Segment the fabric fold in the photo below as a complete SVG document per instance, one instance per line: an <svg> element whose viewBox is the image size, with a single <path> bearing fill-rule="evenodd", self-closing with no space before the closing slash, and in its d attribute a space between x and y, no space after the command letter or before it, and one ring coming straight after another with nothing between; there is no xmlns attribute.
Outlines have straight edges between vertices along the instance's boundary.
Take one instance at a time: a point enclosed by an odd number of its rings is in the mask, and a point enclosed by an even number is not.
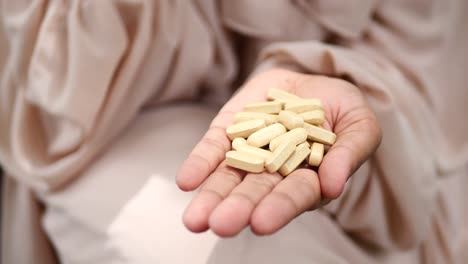
<svg viewBox="0 0 468 264"><path fill-rule="evenodd" d="M1 94L1 143L0 158L10 174L37 190L46 190L60 187L71 180L117 135L127 126L141 108L152 104L198 97L201 84L218 85L217 89L209 88L226 100L228 88L227 84L236 75L231 48L226 41L228 35L219 29L215 8L184 1L152 1L148 0L88 1L77 0L73 1L35 1L28 3L8 1L3 13L3 22L11 50L3 74ZM209 72L216 67L214 61L219 61L218 69L230 64L227 69L231 77L213 75L210 83L204 81ZM218 49L224 51L218 55Z"/></svg>

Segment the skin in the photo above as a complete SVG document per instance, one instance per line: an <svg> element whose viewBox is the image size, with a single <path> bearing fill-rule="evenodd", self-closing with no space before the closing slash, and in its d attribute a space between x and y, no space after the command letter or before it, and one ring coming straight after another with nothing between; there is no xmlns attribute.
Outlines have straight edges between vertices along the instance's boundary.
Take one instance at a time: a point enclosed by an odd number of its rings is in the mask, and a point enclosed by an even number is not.
<svg viewBox="0 0 468 264"><path fill-rule="evenodd" d="M177 176L177 184L183 191L192 191L201 186L200 190L187 207L182 220L186 227L193 232L202 232L210 229L219 236L226 237L234 236L249 226L257 235L267 235L275 233L303 212L313 210L340 196L349 177L374 153L381 141L382 133L374 113L370 108L361 92L351 83L338 79L321 76L309 75L278 69L262 73L249 80L234 97L229 100L216 116L205 135L195 147L180 169ZM337 141L327 152L317 173L309 169L299 169L284 178L277 173L271 174L266 172L258 174L248 173L226 166L223 161L226 153L231 147L224 130L231 124L235 114L241 110L246 103L266 101L267 90L271 87L276 87L305 98L310 97L320 98L324 104L327 118L323 126L337 134Z"/></svg>

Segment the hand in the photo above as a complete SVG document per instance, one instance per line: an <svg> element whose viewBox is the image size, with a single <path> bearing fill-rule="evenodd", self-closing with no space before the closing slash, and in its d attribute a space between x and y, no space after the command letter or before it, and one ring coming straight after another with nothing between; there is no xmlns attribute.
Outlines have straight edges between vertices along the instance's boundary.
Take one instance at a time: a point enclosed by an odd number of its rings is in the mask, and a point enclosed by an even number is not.
<svg viewBox="0 0 468 264"><path fill-rule="evenodd" d="M252 78L220 111L213 121L208 131L194 149L182 166L177 176L177 184L182 190L189 191L195 190L204 182L199 192L194 198L184 213L183 220L186 227L193 232L202 232L209 229L221 236L234 236L249 225L256 234L262 235L271 234L277 231L303 212L314 209L332 199L336 199L342 192L348 178L373 154L381 141L381 131L375 116L358 88L343 80L319 76L301 74L284 70L272 70ZM267 90L271 87L276 87L305 98L310 97L321 98L326 112L326 120L323 126L337 134L337 141L326 153L317 173L310 169L299 169L284 178L277 173L247 173L230 167L224 164L225 153L231 149L230 142L225 133L226 127L232 124L234 115L242 110L246 103L266 101Z"/></svg>

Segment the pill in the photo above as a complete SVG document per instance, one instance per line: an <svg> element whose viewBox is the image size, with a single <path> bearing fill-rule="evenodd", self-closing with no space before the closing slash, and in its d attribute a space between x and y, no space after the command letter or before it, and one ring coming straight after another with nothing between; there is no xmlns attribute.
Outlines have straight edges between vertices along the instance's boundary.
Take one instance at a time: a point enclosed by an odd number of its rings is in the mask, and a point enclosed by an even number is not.
<svg viewBox="0 0 468 264"><path fill-rule="evenodd" d="M319 110L315 110L301 113L299 115L303 120L304 122L315 125L322 125L325 120L325 112L321 109L317 109Z"/></svg>
<svg viewBox="0 0 468 264"><path fill-rule="evenodd" d="M269 89L269 90L267 94L267 98L270 100L276 100L280 101L289 100L296 100L301 98L293 94L286 92L286 91L274 88Z"/></svg>
<svg viewBox="0 0 468 264"><path fill-rule="evenodd" d="M252 120L239 123L229 126L226 130L228 137L232 140L238 137L243 137L245 138L249 136L253 133L261 129L266 127L266 123L265 120L261 119L256 119L258 120Z"/></svg>
<svg viewBox="0 0 468 264"><path fill-rule="evenodd" d="M312 142L311 150L308 162L310 166L319 166L323 158L324 154L324 145L320 143L314 142L313 144Z"/></svg>
<svg viewBox="0 0 468 264"><path fill-rule="evenodd" d="M271 156L271 157L266 160L265 161L265 166L267 170L271 173L275 172L286 162L288 158L292 155L296 148L296 146L293 142L289 142L285 141L280 144L273 152Z"/></svg>
<svg viewBox="0 0 468 264"><path fill-rule="evenodd" d="M248 144L246 139L239 137L237 138L235 138L232 142L232 149L237 150L239 150L239 147L243 146L247 146Z"/></svg>
<svg viewBox="0 0 468 264"><path fill-rule="evenodd" d="M310 111L323 109L323 105L320 99L314 98L310 98L312 99L303 99L286 102L283 109L288 110L297 113L301 113Z"/></svg>
<svg viewBox="0 0 468 264"><path fill-rule="evenodd" d="M282 109L283 105L283 103L278 101L269 101L271 102L253 103L245 105L244 110L244 111L249 112L259 112L269 114L275 114L279 113Z"/></svg>
<svg viewBox="0 0 468 264"><path fill-rule="evenodd" d="M246 145L242 145L244 146L241 146L236 150L258 156L266 160L267 159L272 155L272 152L264 149L252 146Z"/></svg>
<svg viewBox="0 0 468 264"><path fill-rule="evenodd" d="M256 173L262 172L264 170L264 166L265 160L261 157L240 151L228 151L226 154L226 158L225 160L226 164L232 167L240 169L246 171Z"/></svg>
<svg viewBox="0 0 468 264"><path fill-rule="evenodd" d="M307 140L307 131L303 128L297 128L292 130L291 130L282 135L279 136L271 141L269 145L269 150L273 151L284 141L292 142L296 145L300 144Z"/></svg>
<svg viewBox="0 0 468 264"><path fill-rule="evenodd" d="M306 123L304 123L304 128L306 129L308 136L307 136L310 140L328 145L332 145L336 140L336 135L332 132L316 126Z"/></svg>
<svg viewBox="0 0 468 264"><path fill-rule="evenodd" d="M278 116L279 118L278 122L279 121L282 124L289 130L300 127L303 127L304 122L303 118L296 114L296 113L289 111L281 111Z"/></svg>
<svg viewBox="0 0 468 264"><path fill-rule="evenodd" d="M261 119L265 120L267 126L278 122L278 116L276 115L262 113L256 112L240 112L235 115L234 120L234 124L251 120Z"/></svg>
<svg viewBox="0 0 468 264"><path fill-rule="evenodd" d="M294 152L280 168L279 173L284 176L288 175L293 171L306 159L310 152L311 151L308 146L308 143L304 142L305 143L300 144L296 147Z"/></svg>
<svg viewBox="0 0 468 264"><path fill-rule="evenodd" d="M285 127L281 124L280 123L276 123L261 129L253 133L248 137L247 141L249 145L257 147L262 147L270 143L270 141L283 134L287 131Z"/></svg>

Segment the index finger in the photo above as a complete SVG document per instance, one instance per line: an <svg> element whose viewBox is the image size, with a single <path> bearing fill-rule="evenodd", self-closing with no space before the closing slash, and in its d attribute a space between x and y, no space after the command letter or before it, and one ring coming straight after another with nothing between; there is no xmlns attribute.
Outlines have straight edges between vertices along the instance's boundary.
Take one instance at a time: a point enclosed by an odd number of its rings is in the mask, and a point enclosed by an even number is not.
<svg viewBox="0 0 468 264"><path fill-rule="evenodd" d="M196 189L215 169L225 158L225 153L231 149L230 141L225 132L227 126L227 122L231 120L233 113L227 111L225 112L221 111L213 121L208 130L200 141L195 147L181 166L176 178L177 184L183 191L190 191Z"/></svg>

